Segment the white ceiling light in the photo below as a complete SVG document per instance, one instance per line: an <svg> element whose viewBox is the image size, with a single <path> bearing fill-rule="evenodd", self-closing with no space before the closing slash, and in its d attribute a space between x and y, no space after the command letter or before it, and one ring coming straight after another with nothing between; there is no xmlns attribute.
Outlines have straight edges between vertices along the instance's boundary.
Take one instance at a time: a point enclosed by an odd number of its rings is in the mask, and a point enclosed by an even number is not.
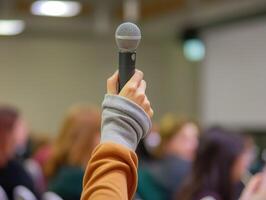
<svg viewBox="0 0 266 200"><path fill-rule="evenodd" d="M71 1L45 0L39 0L37 1L36 1L32 4L31 9L32 14L37 15L44 16L63 17L71 17L75 16L79 14L81 10L81 5L80 3L75 1Z"/></svg>
<svg viewBox="0 0 266 200"><path fill-rule="evenodd" d="M15 20L7 19L4 19L0 20L0 35L6 36L10 36L17 35L23 32L25 28L25 22L22 20Z"/></svg>

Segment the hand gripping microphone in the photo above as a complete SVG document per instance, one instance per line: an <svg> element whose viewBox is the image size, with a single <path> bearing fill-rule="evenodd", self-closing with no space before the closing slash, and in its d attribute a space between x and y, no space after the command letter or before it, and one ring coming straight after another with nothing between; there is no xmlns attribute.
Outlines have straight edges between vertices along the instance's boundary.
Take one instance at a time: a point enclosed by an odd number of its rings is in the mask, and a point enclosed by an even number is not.
<svg viewBox="0 0 266 200"><path fill-rule="evenodd" d="M135 24L128 22L127 22L118 26L118 27L115 34L116 41L119 51L119 91L122 91L121 90L128 81L134 74L135 70L136 54L136 50L138 46L141 39L141 32L139 28Z"/></svg>

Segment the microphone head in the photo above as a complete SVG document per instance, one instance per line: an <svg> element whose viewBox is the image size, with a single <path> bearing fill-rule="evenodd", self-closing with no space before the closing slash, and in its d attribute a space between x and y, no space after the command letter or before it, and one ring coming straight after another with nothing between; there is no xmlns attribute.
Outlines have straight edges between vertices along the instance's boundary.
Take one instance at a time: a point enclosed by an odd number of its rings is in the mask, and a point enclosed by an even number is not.
<svg viewBox="0 0 266 200"><path fill-rule="evenodd" d="M120 51L123 52L134 52L137 48L141 39L141 32L137 25L133 24L135 23L125 22L127 23L123 23L117 27L115 35L117 45Z"/></svg>

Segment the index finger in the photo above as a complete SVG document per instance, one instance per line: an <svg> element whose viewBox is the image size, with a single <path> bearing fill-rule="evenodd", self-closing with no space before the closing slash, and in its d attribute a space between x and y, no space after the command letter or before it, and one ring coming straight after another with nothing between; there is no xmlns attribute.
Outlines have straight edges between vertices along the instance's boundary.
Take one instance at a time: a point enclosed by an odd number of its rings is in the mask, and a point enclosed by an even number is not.
<svg viewBox="0 0 266 200"><path fill-rule="evenodd" d="M143 79L144 75L142 71L138 70L137 71L136 69L134 74L128 82L126 83L125 87L135 87L137 88L140 84Z"/></svg>
<svg viewBox="0 0 266 200"><path fill-rule="evenodd" d="M118 78L118 71L116 71L109 79L108 77L107 84L107 93L110 94L117 94L117 90Z"/></svg>

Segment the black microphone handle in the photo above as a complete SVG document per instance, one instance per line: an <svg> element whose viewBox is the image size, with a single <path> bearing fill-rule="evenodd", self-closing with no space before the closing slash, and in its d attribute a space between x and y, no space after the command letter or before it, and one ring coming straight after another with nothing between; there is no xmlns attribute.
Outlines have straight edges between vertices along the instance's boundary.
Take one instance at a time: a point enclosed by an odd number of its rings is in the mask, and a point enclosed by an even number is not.
<svg viewBox="0 0 266 200"><path fill-rule="evenodd" d="M119 88L118 88L120 93L121 90L134 74L135 72L136 53L137 52L119 52Z"/></svg>

